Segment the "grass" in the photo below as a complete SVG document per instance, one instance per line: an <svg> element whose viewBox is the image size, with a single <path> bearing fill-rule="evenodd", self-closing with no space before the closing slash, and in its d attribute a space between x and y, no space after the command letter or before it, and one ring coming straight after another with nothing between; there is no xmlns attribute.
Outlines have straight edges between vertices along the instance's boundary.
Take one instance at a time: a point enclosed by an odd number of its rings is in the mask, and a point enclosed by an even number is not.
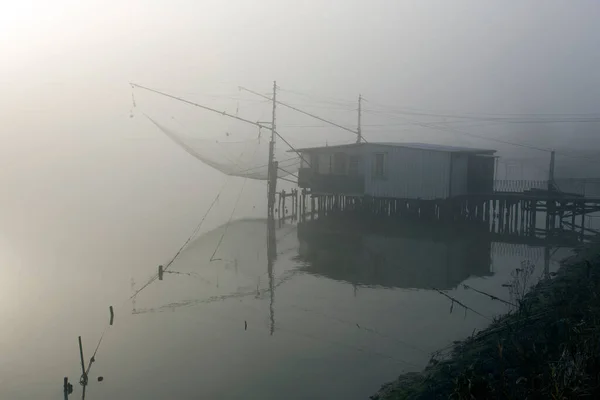
<svg viewBox="0 0 600 400"><path fill-rule="evenodd" d="M423 373L402 375L397 381L386 385L372 398L381 400L398 399L545 399L600 398L600 245L594 245L580 251L578 255L566 260L554 278L543 280L535 285L531 284L533 265L525 263L512 274L511 299L517 306L507 314L496 320L485 330L457 344L448 359L444 360L434 357Z"/></svg>

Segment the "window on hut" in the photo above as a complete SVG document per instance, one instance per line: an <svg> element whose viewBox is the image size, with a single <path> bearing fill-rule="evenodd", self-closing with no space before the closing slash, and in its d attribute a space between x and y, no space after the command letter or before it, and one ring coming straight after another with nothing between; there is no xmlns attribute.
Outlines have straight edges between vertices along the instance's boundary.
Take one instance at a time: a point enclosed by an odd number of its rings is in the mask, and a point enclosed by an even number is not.
<svg viewBox="0 0 600 400"><path fill-rule="evenodd" d="M310 156L310 166L313 170L315 173L319 173L319 157L318 153L311 153Z"/></svg>
<svg viewBox="0 0 600 400"><path fill-rule="evenodd" d="M358 155L353 155L349 157L349 175L353 176L357 176L359 173L359 165L360 159Z"/></svg>
<svg viewBox="0 0 600 400"><path fill-rule="evenodd" d="M334 154L333 161L333 173L339 175L346 175L347 155L344 153L339 152Z"/></svg>
<svg viewBox="0 0 600 400"><path fill-rule="evenodd" d="M386 177L386 154L384 153L375 153L373 163L373 177L376 178L381 179L385 179Z"/></svg>

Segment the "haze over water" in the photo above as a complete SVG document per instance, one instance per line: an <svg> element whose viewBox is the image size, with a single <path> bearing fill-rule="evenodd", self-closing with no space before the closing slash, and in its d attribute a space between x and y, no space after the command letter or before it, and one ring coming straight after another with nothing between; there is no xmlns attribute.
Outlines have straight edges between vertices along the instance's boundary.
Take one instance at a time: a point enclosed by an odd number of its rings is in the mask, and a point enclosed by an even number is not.
<svg viewBox="0 0 600 400"><path fill-rule="evenodd" d="M600 176L594 158L599 150L598 122L572 121L573 115L597 113L600 96L600 59L597 55L599 4L595 2L478 2L306 1L292 5L279 1L115 1L27 0L0 5L0 186L0 319L0 399L60 399L62 378L68 375L81 395L77 337L81 335L88 360L108 320L108 305L115 306L115 324L105 335L92 370L88 399L241 398L364 398L403 371L421 371L432 352L487 325L487 320L456 307L450 315L450 301L427 287L446 283L450 293L489 317L506 311L505 306L459 286L463 282L504 298L509 295L503 285L525 257L540 267L539 251L515 254L489 245L491 263L483 263L488 247L470 247L467 235L458 248L480 255L470 259L459 252L449 258L425 237L404 237L401 243L372 232L364 237L336 237L310 244L299 241L295 226L278 227L277 259L274 266L275 294L271 303L266 260L265 183L225 177L182 151L145 119L144 112L207 141L256 139L257 129L144 93L128 86L133 81L257 121L270 120L271 104L237 89L240 84L266 95L277 79L280 99L349 127L357 127L357 94L364 95L363 135L370 141L419 141L499 149L501 157L532 159L530 179L546 179L549 153L497 142L488 138L557 149L557 174L566 177ZM296 146L355 141L354 137L279 107L277 128ZM220 190L220 199L205 221L199 236L172 268L192 275L169 274L140 294L134 307L126 298L156 272L157 265L168 262L197 225ZM528 122L489 121L492 114L526 115ZM215 257L223 260L209 262L225 223L232 221ZM558 123L539 122L540 115L551 115ZM242 202L232 210L243 185ZM369 270L383 259L395 261Z"/></svg>
<svg viewBox="0 0 600 400"><path fill-rule="evenodd" d="M508 300L508 290L501 285L510 281L510 273L524 258L539 263L534 276L539 277L544 250L486 244L468 233L456 238L393 236L370 232L362 234L319 231L299 235L297 225L288 224L277 228L277 259L273 268L274 295L271 299L266 248L266 221L258 219L232 221L212 263L210 259L226 227L209 232L195 240L171 267L173 272L141 292L134 302L128 301L132 273L137 289L156 272L155 262L133 271L122 264L111 263L108 256L101 271L84 270L73 264L62 267L62 271L44 275L43 286L21 278L18 293L9 300L21 311L8 307L12 337L4 333L3 398L45 398L59 390L64 374L76 382L80 372L76 336L83 336L86 358L90 356L109 318L108 305L115 306L115 324L107 330L93 366L86 398L273 398L280 398L282 392L289 398L364 398L403 371L418 371L425 366L433 352L486 326L490 321L455 305L450 313L451 301L428 288L437 286L489 318L507 310L505 305L458 286L462 282ZM97 375L106 378L102 383L96 382ZM139 264L141 257L131 256Z"/></svg>

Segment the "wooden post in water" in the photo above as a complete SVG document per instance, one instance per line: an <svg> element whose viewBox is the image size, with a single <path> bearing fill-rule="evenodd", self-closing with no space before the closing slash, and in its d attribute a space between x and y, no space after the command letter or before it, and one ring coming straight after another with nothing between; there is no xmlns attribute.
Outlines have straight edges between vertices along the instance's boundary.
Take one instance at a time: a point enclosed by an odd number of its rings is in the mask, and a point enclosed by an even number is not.
<svg viewBox="0 0 600 400"><path fill-rule="evenodd" d="M306 220L306 210L307 212L306 205L306 189L303 189L302 192L303 192L302 197L302 208L303 220Z"/></svg>
<svg viewBox="0 0 600 400"><path fill-rule="evenodd" d="M519 204L521 211L520 229L519 229L521 234L523 234L524 230L525 222L525 217L526 213L525 206L525 201L523 200L521 200Z"/></svg>
<svg viewBox="0 0 600 400"><path fill-rule="evenodd" d="M282 211L281 210L281 214L285 219L287 211L286 208L286 197L287 197L285 189L284 188L281 192L281 197L282 201L281 208L280 208Z"/></svg>
<svg viewBox="0 0 600 400"><path fill-rule="evenodd" d="M579 240L583 241L585 236L585 223L586 207L585 200L580 202L581 210L581 239Z"/></svg>
<svg viewBox="0 0 600 400"><path fill-rule="evenodd" d="M295 189L292 189L291 192L291 214L292 220L295 220L296 216L296 194Z"/></svg>
<svg viewBox="0 0 600 400"><path fill-rule="evenodd" d="M72 393L72 387L68 381L68 377L64 377L63 383L64 399L67 400L68 400L68 395Z"/></svg>
<svg viewBox="0 0 600 400"><path fill-rule="evenodd" d="M498 199L497 210L498 227L498 231L500 234L503 230L504 218L504 200L500 199Z"/></svg>
<svg viewBox="0 0 600 400"><path fill-rule="evenodd" d="M322 197L320 194L317 198L317 209L318 207L317 216L320 218L322 214Z"/></svg>
<svg viewBox="0 0 600 400"><path fill-rule="evenodd" d="M518 201L514 201L513 204L513 221L512 225L513 225L512 229L512 233L514 233L518 232L519 212L518 204L519 202Z"/></svg>
<svg viewBox="0 0 600 400"><path fill-rule="evenodd" d="M510 233L510 216L511 218L510 211L510 202L507 200L505 203L505 217L504 215L505 221L505 231L506 233Z"/></svg>
<svg viewBox="0 0 600 400"><path fill-rule="evenodd" d="M278 165L275 159L274 151L275 153L276 127L276 104L277 86L275 80L273 83L272 112L271 133L271 139L269 145L268 172L268 216L274 216L273 208L274 208L276 188L278 171Z"/></svg>
<svg viewBox="0 0 600 400"><path fill-rule="evenodd" d="M550 248L547 246L545 246L544 249L544 278L547 279L550 277L549 265L550 263Z"/></svg>
<svg viewBox="0 0 600 400"><path fill-rule="evenodd" d="M555 189L554 180L555 160L555 153L554 149L551 153L549 170L548 189L549 192L553 192Z"/></svg>
<svg viewBox="0 0 600 400"><path fill-rule="evenodd" d="M537 224L537 201L535 200L531 200L530 213L530 222L529 220L530 228L530 236L535 236L536 232Z"/></svg>

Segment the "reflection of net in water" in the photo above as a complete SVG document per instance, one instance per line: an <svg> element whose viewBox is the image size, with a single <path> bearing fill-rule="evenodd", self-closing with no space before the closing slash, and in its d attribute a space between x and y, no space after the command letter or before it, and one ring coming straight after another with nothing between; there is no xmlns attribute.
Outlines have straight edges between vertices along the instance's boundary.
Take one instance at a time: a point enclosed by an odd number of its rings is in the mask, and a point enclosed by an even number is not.
<svg viewBox="0 0 600 400"><path fill-rule="evenodd" d="M181 147L188 153L205 164L227 175L236 176L259 180L268 180L268 141L259 137L243 141L222 141L202 139L186 134L179 133L167 127L148 117L151 122L161 130L164 134ZM300 157L290 157L289 153L283 153L275 156L279 161L278 177L283 177L294 174L299 170L300 162Z"/></svg>
<svg viewBox="0 0 600 400"><path fill-rule="evenodd" d="M264 296L272 291L270 287L260 288L257 285L257 288L253 290L241 291L219 295L215 295L200 299L193 299L174 302L153 308L141 309L137 309L131 314L139 314L159 312L170 311L180 308L192 307L197 305L206 304L232 299L237 299L249 297L253 297L257 299L264 299ZM288 271L281 276L273 286L273 289L275 289L291 279L300 272L296 271Z"/></svg>
<svg viewBox="0 0 600 400"><path fill-rule="evenodd" d="M263 220L240 220L231 222L204 234L186 246L173 269L164 270L164 279L169 282L177 281L178 289L170 293L174 298L166 299L167 292L161 292L162 304L136 308L136 313L167 310L222 300L249 297L261 298L280 285L292 278L295 274L290 271L281 271L277 276L267 277L269 260L265 238L262 231L265 227ZM287 229L279 230L275 239L277 243L287 238L285 250L290 251L296 247L288 244L288 240L295 243L294 234L297 229L293 226ZM211 261L210 256L220 244L222 249L218 252L218 257ZM202 285L202 295L198 296L198 284ZM156 284L155 278L150 284ZM227 227L231 228L226 235ZM184 294L185 289L191 291Z"/></svg>

